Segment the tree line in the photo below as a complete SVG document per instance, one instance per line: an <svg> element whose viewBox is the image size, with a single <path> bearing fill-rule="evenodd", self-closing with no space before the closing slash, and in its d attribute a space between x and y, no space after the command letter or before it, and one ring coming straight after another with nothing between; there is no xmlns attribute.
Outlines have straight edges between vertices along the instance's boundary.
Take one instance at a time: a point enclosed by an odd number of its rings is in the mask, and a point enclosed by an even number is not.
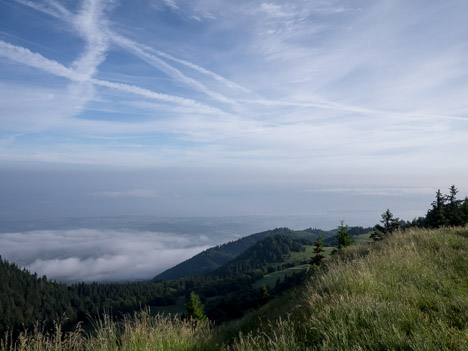
<svg viewBox="0 0 468 351"><path fill-rule="evenodd" d="M385 230L393 231L398 228L422 227L425 228L435 228L455 226L464 226L468 224L468 197L466 197L462 200L457 198L458 190L454 184L449 189L449 194L443 194L439 188L436 192L435 199L431 204L431 207L427 210L426 215L415 218L411 221L403 221L397 218L394 218L392 213L388 209L382 216L382 223ZM381 230L383 226L377 225L374 230Z"/></svg>
<svg viewBox="0 0 468 351"><path fill-rule="evenodd" d="M421 216L410 221L405 221L395 217L389 209L382 213L380 223L375 225L369 237L375 241L383 240L397 230L402 229L407 229L413 227L436 228L447 226L463 226L468 225L468 196L461 200L457 198L458 190L454 184L449 189L449 194L444 195L438 188L435 199L432 203L425 216ZM348 230L348 226L344 225L344 221L341 221L338 227L336 236L333 238L337 247L332 253L336 252L341 248L352 245L353 241L352 236L360 233L352 233ZM314 255L309 262L313 266L320 266L325 258L323 254L323 248L324 244L322 236L320 236L314 243Z"/></svg>
<svg viewBox="0 0 468 351"><path fill-rule="evenodd" d="M431 204L431 208L428 209L425 216L421 216L410 221L406 221L395 218L392 212L388 208L382 215L381 223L376 225L371 236L374 240L381 240L398 229L405 229L413 227L433 228L464 226L468 224L468 197L465 197L463 200L457 199L458 190L454 184L449 189L449 194L442 194L439 188L436 192L435 200Z"/></svg>

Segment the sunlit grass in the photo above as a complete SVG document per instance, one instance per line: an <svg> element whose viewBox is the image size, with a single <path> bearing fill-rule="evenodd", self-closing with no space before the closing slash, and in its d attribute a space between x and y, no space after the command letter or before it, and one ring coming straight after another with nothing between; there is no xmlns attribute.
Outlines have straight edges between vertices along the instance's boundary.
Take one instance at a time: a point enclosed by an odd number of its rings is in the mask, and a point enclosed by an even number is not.
<svg viewBox="0 0 468 351"><path fill-rule="evenodd" d="M292 299L276 313L284 317L278 318L269 312L270 326L239 335L231 350L451 350L468 350L468 229L442 229L432 231L424 230L413 230L403 233L398 233L388 240L365 247L352 247L347 249L333 262L329 264L326 272L310 280L300 299ZM284 319L288 312L292 312L288 320ZM345 265L342 260L348 261Z"/></svg>

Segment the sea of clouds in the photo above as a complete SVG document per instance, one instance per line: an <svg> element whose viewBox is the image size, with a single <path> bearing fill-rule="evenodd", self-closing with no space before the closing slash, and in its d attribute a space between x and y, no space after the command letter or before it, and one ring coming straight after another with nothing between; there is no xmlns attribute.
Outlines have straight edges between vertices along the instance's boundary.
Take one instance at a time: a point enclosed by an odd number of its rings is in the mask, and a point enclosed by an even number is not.
<svg viewBox="0 0 468 351"><path fill-rule="evenodd" d="M0 233L0 255L5 259L40 275L47 275L48 278L67 283L83 281L90 282L130 281L151 279L155 275L200 252L212 246L210 239L203 235L188 235L172 233L130 230L78 229L74 230L42 230L8 233Z"/></svg>

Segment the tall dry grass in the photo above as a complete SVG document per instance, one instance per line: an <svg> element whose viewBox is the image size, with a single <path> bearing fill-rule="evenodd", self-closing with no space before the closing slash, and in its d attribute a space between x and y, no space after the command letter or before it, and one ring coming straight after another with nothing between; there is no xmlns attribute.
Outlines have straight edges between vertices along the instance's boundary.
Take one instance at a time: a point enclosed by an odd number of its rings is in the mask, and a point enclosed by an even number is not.
<svg viewBox="0 0 468 351"><path fill-rule="evenodd" d="M171 350L178 351L215 350L219 349L212 340L214 336L213 328L208 324L190 320L183 320L179 318L160 315L151 316L148 311L142 311L117 323L109 316L105 316L100 320L94 322L94 332L85 334L79 326L74 332L63 333L58 324L53 332L45 333L38 328L22 333L16 342L6 339L0 344L0 351L140 351L164 351Z"/></svg>

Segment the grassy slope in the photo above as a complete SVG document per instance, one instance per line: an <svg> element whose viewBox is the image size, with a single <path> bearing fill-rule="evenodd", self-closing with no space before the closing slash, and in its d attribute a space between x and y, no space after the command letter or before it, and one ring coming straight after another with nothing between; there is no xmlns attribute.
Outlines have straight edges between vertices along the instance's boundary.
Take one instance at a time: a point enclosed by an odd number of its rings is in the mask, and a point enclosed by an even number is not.
<svg viewBox="0 0 468 351"><path fill-rule="evenodd" d="M287 350L468 350L468 229L441 229L432 231L416 230L397 234L389 240L370 246L358 246L347 249L342 256L345 260L362 256L345 264L331 263L327 272L310 281L303 291L291 297L289 302L275 303L241 321L239 327L245 333L231 346L231 350L253 350L258 349ZM264 333L255 332L259 316Z"/></svg>
<svg viewBox="0 0 468 351"><path fill-rule="evenodd" d="M139 316L135 321L128 321L120 326L98 327L97 336L85 337L78 333L70 336L76 346L64 345L57 339L49 338L47 342L37 336L24 339L23 344L18 350L143 350L373 350L468 350L468 229L441 229L432 231L416 230L396 234L388 240L376 244L351 247L329 262L326 272L319 272L305 285L290 293L271 302L259 310L232 324L218 328L192 326L187 322L172 321L164 317ZM8 345L0 350L13 350Z"/></svg>
<svg viewBox="0 0 468 351"><path fill-rule="evenodd" d="M290 276L295 273L301 272L309 267L309 264L299 264L305 260L308 261L315 255L313 251L314 247L313 245L305 245L305 251L295 252L290 252L290 257L286 258L281 264L293 263L295 266L288 268L270 273L264 275L264 277L256 281L253 285L254 288L259 288L265 285L270 288L274 287L278 278L282 281L286 276ZM334 247L324 247L324 253L325 257L329 257Z"/></svg>

